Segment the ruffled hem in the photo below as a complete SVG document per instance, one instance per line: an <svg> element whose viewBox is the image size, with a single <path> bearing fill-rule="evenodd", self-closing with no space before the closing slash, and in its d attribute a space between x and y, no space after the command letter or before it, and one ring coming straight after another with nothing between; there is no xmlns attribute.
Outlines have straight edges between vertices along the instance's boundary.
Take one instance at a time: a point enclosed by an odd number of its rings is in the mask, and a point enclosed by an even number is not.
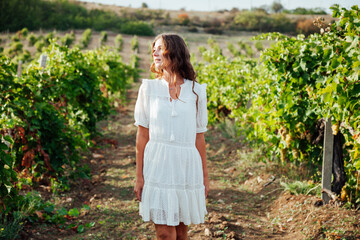
<svg viewBox="0 0 360 240"><path fill-rule="evenodd" d="M139 212L144 221L151 221L157 224L172 226L177 226L182 222L186 225L204 223L205 214L207 214L205 199L205 191L204 186L188 187L191 189L186 189L186 186L183 186L185 189L181 189L177 186L173 188L169 188L165 189L157 187L151 186L145 184L143 190Z"/></svg>

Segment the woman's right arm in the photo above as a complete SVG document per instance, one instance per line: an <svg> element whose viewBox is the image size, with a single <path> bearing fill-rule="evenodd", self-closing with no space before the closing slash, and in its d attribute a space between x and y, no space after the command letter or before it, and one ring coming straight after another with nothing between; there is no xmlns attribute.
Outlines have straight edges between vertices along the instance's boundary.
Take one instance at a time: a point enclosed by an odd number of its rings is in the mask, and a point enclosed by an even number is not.
<svg viewBox="0 0 360 240"><path fill-rule="evenodd" d="M141 201L141 196L143 188L144 183L143 172L143 160L145 147L147 143L149 140L149 129L141 126L139 124L136 139L136 181L134 189L134 191L138 200Z"/></svg>

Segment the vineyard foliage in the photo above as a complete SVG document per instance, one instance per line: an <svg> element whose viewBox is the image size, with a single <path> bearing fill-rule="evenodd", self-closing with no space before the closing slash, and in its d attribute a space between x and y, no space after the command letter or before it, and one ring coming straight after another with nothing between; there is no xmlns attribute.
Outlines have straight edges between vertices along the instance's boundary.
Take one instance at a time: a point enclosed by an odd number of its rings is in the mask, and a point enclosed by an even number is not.
<svg viewBox="0 0 360 240"><path fill-rule="evenodd" d="M0 139L0 173L2 173L0 176L0 194L1 198L6 199L10 199L16 196L16 189L13 188L13 182L17 181L17 175L13 168L14 166L14 155L15 154L11 153L10 145L13 144L13 139L9 136L5 136ZM1 201L0 204L3 204L3 200L2 202Z"/></svg>
<svg viewBox="0 0 360 240"><path fill-rule="evenodd" d="M52 178L64 182L77 174L80 150L86 150L91 144L91 140L96 134L96 123L108 116L114 103L125 101L125 92L133 79L137 74L137 70L123 63L119 54L115 51L105 48L83 52L76 48L70 49L66 46L61 46L52 41L49 46L44 52L47 56L47 63L45 68L39 67L39 63L34 60L23 71L21 77L16 77L16 67L9 58L4 55L0 55L0 122L1 140L0 145L1 163L0 167L1 183L1 204L8 206L13 200L11 194L15 191L16 177L15 170L19 175L31 177L33 182L49 183Z"/></svg>
<svg viewBox="0 0 360 240"><path fill-rule="evenodd" d="M205 59L205 63L200 62L195 65L198 77L197 78L199 82L206 82L208 86L213 91L208 91L208 106L209 122L212 123L220 120L229 115L232 117L239 116L246 111L247 105L250 100L251 84L251 80L257 76L258 74L256 66L257 62L244 56L232 59L229 59L222 55L220 48L217 43L210 41L211 48L207 49L200 47L200 51L203 59Z"/></svg>
<svg viewBox="0 0 360 240"><path fill-rule="evenodd" d="M354 6L348 10L335 5L332 8L334 17L339 19L331 25L325 25L320 21L316 22L322 29L322 33L309 35L306 39L302 34L296 37L290 37L276 33L257 36L255 40L269 39L275 41L273 45L262 52L260 62L242 57L231 59L225 58L214 43L210 49L200 48L205 63L196 64L199 82L207 82L209 87L208 96L209 115L211 123L227 116L234 118L246 135L249 141L264 144L267 160L279 159L296 163L302 162L315 169L321 164L322 156L322 142L319 133L319 124L321 120L331 118L333 126L333 134L342 134L344 143L343 152L347 181L342 191L345 200L354 203L360 203L359 173L360 169L360 43L360 13L358 7Z"/></svg>

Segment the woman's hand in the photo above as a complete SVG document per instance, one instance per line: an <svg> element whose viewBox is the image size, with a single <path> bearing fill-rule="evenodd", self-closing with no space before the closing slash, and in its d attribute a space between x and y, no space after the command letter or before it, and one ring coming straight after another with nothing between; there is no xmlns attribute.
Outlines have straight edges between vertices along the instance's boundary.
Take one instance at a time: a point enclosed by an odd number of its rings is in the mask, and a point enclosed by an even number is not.
<svg viewBox="0 0 360 240"><path fill-rule="evenodd" d="M196 141L195 143L196 147L198 150L201 157L202 162L203 174L203 178L205 189L205 197L207 197L209 191L209 187L210 183L209 183L207 166L206 159L207 161L206 152L206 145L205 140L204 133L197 133L196 136Z"/></svg>
<svg viewBox="0 0 360 240"><path fill-rule="evenodd" d="M209 190L210 190L210 183L208 177L204 177L204 181L205 191L205 197L207 198Z"/></svg>
<svg viewBox="0 0 360 240"><path fill-rule="evenodd" d="M144 184L143 171L143 160L145 147L147 143L149 140L149 129L139 125L137 133L136 142L136 181L135 185L134 190L136 197L140 202L143 189Z"/></svg>
<svg viewBox="0 0 360 240"><path fill-rule="evenodd" d="M136 177L136 181L135 185L134 190L136 197L140 202L141 200L142 192L144 184L144 179L142 177L138 177L137 179Z"/></svg>

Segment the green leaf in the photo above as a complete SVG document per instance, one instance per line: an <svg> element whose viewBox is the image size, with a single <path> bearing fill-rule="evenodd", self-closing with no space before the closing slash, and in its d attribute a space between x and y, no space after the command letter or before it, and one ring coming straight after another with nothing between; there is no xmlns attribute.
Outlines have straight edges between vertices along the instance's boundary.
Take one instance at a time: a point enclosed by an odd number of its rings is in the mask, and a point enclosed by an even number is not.
<svg viewBox="0 0 360 240"><path fill-rule="evenodd" d="M353 49L356 48L356 49L358 48L359 40L359 36L355 36L355 38L351 41L351 45L344 51L348 52Z"/></svg>
<svg viewBox="0 0 360 240"><path fill-rule="evenodd" d="M84 226L85 225L79 225L77 228L78 233L83 233L85 229Z"/></svg>
<svg viewBox="0 0 360 240"><path fill-rule="evenodd" d="M331 62L331 68L334 69L338 67L340 63L338 60L338 58L333 58Z"/></svg>
<svg viewBox="0 0 360 240"><path fill-rule="evenodd" d="M4 184L4 185L6 188L8 192L8 195L10 193L12 188L13 188L12 185L10 185Z"/></svg>
<svg viewBox="0 0 360 240"><path fill-rule="evenodd" d="M2 143L0 143L0 151L4 150L8 150L8 146L6 144Z"/></svg>
<svg viewBox="0 0 360 240"><path fill-rule="evenodd" d="M68 214L68 211L63 207L57 210L57 212L58 214L64 216Z"/></svg>
<svg viewBox="0 0 360 240"><path fill-rule="evenodd" d="M86 226L88 228L94 227L95 226L95 222L89 222L91 223L86 223L85 227Z"/></svg>
<svg viewBox="0 0 360 240"><path fill-rule="evenodd" d="M9 166L12 166L13 158L8 154L4 153L4 155L1 154L3 158L4 163ZM1 147L1 143L0 145Z"/></svg>
<svg viewBox="0 0 360 240"><path fill-rule="evenodd" d="M10 135L6 135L5 134L4 139L11 144L13 144L14 141L13 140Z"/></svg>
<svg viewBox="0 0 360 240"><path fill-rule="evenodd" d="M77 208L72 208L74 209L70 209L68 212L68 215L74 217L78 217L79 216L79 212Z"/></svg>
<svg viewBox="0 0 360 240"><path fill-rule="evenodd" d="M52 204L50 205L45 207L44 210L44 211L48 213L52 213L54 210L55 206Z"/></svg>
<svg viewBox="0 0 360 240"><path fill-rule="evenodd" d="M89 206L86 204L84 204L82 208L82 209L89 210L90 210L90 206Z"/></svg>
<svg viewBox="0 0 360 240"><path fill-rule="evenodd" d="M323 95L323 100L325 103L329 103L330 102L332 98L332 94L329 92L325 92Z"/></svg>
<svg viewBox="0 0 360 240"><path fill-rule="evenodd" d="M354 166L359 172L360 168L360 159L359 159L354 162Z"/></svg>
<svg viewBox="0 0 360 240"><path fill-rule="evenodd" d="M300 66L304 72L305 70L306 72L306 63L307 62L303 61L303 58L300 62Z"/></svg>

